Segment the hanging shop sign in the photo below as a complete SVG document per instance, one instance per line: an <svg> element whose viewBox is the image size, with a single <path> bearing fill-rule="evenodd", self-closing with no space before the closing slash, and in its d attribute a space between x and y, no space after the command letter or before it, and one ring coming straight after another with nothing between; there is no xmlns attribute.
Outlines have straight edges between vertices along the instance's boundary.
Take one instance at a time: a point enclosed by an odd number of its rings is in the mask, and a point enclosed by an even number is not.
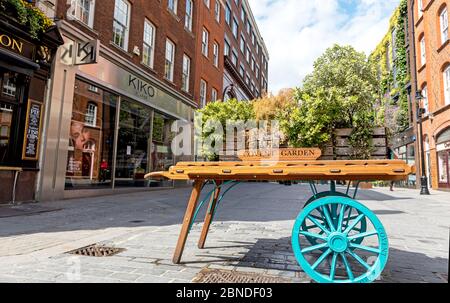
<svg viewBox="0 0 450 303"><path fill-rule="evenodd" d="M61 48L61 54L60 58L62 63L69 66L76 65L86 65L93 64L97 63L97 59L99 54L99 40L81 41L74 41L68 39L65 44Z"/></svg>
<svg viewBox="0 0 450 303"><path fill-rule="evenodd" d="M33 100L29 100L28 105L26 120L26 124L22 157L23 160L37 161L39 157L39 151L41 130L42 118L42 111L43 107L42 103Z"/></svg>

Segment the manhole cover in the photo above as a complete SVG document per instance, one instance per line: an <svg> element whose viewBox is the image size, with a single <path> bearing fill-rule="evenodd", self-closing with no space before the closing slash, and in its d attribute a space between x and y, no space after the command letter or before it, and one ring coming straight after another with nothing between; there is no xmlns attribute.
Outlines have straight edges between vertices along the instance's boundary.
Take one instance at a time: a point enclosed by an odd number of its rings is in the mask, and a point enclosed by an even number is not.
<svg viewBox="0 0 450 303"><path fill-rule="evenodd" d="M98 245L94 244L96 245L92 245L85 247L81 248L68 252L70 254L93 257L104 257L113 256L124 251L125 251L125 249L119 248L115 248Z"/></svg>
<svg viewBox="0 0 450 303"><path fill-rule="evenodd" d="M272 276L265 275L254 273L246 273L233 271L212 269L204 269L194 278L193 282L196 283L291 283L290 280Z"/></svg>

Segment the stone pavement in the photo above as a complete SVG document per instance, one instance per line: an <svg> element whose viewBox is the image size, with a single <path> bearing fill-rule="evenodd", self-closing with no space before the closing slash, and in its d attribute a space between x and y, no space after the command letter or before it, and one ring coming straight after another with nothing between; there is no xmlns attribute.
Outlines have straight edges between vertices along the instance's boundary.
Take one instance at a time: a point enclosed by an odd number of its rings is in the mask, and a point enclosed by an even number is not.
<svg viewBox="0 0 450 303"><path fill-rule="evenodd" d="M196 249L202 223L196 223L189 237L182 265L173 265L171 261L190 190L186 188L44 203L36 207L54 209L50 212L38 212L33 215L0 218L0 282L183 282L190 282L204 267L261 273L287 278L294 282L305 283L311 282L299 268L290 246L290 235L293 223L310 193L308 185L296 185L288 187L269 183L251 183L240 185L228 195L219 209L204 250ZM384 189L362 190L358 199L377 214L387 229L390 241L390 260L380 282L447 282L449 249L450 193L434 192L428 197L421 197L416 190L397 189L394 193ZM116 256L104 258L80 257L65 253L94 243L98 243L127 249ZM196 221L201 222L204 216L204 210Z"/></svg>

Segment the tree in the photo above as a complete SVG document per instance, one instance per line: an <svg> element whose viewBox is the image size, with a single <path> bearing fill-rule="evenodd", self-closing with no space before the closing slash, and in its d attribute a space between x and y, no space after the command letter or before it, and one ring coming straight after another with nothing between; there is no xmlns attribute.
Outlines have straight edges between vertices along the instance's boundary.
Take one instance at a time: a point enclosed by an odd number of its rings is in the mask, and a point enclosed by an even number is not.
<svg viewBox="0 0 450 303"><path fill-rule="evenodd" d="M332 140L332 131L337 128L354 128L349 142L354 148L354 157L365 158L370 157L370 142L372 130L374 126L374 107L377 95L377 76L375 65L369 61L364 53L357 52L353 47L336 45L326 50L322 56L315 61L313 72L305 77L302 87L297 90L296 95L299 106L279 117L286 120L282 122L282 130L288 138L291 146L322 146Z"/></svg>
<svg viewBox="0 0 450 303"><path fill-rule="evenodd" d="M209 103L202 109L198 111L198 117L195 122L196 132L200 132L203 143L200 150L200 155L205 157L212 161L218 160L220 151L216 150L219 145L223 143L226 137L226 130L227 122L232 122L241 121L246 123L250 120L255 119L252 103L240 101L233 99L226 102L218 101Z"/></svg>

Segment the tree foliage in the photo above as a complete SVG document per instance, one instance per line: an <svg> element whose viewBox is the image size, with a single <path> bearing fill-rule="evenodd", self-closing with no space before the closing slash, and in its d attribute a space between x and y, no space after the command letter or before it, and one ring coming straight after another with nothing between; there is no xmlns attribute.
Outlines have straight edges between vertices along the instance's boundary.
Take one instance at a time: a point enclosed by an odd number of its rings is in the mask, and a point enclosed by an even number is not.
<svg viewBox="0 0 450 303"><path fill-rule="evenodd" d="M283 113L279 113L282 129L292 146L322 146L332 139L333 130L337 128L354 128L349 142L354 148L354 157L361 158L368 158L371 152L370 141L374 124L374 113L373 108L376 100L377 84L376 70L374 65L369 61L364 53L357 52L353 47L335 45L326 51L314 64L314 71L305 78L302 87L297 90L296 97L299 105Z"/></svg>

